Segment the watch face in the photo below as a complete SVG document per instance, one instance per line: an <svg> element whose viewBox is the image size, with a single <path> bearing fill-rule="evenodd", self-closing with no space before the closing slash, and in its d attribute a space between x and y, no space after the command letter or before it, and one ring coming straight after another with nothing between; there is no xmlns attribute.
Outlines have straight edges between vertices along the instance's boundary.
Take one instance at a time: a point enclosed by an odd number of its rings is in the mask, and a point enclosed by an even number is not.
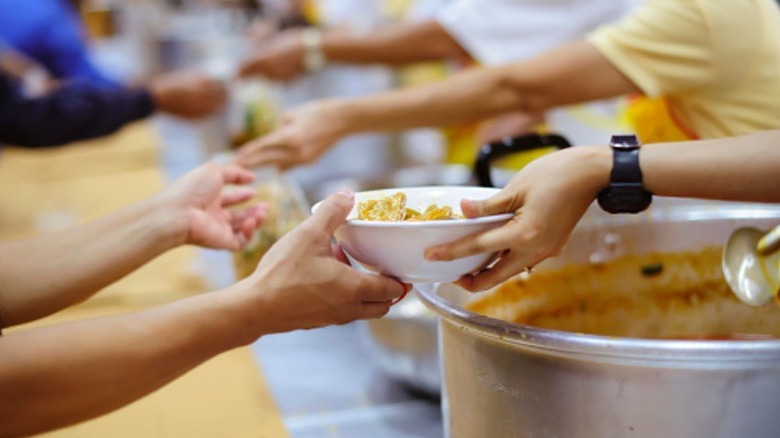
<svg viewBox="0 0 780 438"><path fill-rule="evenodd" d="M639 148L640 144L636 136L637 135L612 135L610 142L610 147L618 149L632 149Z"/></svg>

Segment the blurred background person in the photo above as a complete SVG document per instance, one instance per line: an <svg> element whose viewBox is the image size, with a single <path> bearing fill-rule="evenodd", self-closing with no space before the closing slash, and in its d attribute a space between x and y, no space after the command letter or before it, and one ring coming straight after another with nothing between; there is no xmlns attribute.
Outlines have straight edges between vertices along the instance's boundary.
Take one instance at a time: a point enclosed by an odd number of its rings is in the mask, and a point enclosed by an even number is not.
<svg viewBox="0 0 780 438"><path fill-rule="evenodd" d="M394 67L409 67L422 62L443 61L459 69L475 65L486 66L500 65L529 58L559 45L582 37L599 26L619 20L641 3L635 0L608 1L566 0L541 1L537 0L454 0L426 8L426 2L412 3L402 21L381 26L368 32L345 29L319 29L315 27L289 29L257 45L253 54L241 65L240 74L245 77L259 75L282 81L290 81L304 74L319 71L328 63L366 65L382 64ZM546 119L544 113L516 115L478 133L477 126L453 127L444 131L447 146L444 161L471 164L481 143L512 134L531 131ZM399 81L401 85L412 85L443 78L451 68L427 64L427 74L421 68L401 70ZM565 132L577 141L587 141L591 128L564 116L562 111L554 119L552 129ZM414 144L409 146L408 155L416 155Z"/></svg>
<svg viewBox="0 0 780 438"><path fill-rule="evenodd" d="M86 82L71 82L52 87L51 91L39 90L35 97L28 97L24 92L32 87L28 84L0 70L0 143L29 147L57 146L76 141L99 137L110 134L127 124L148 116L154 111L155 103L150 93L144 90L132 90L100 87ZM22 75L29 78L31 73L27 72ZM41 82L35 81L35 87L40 86Z"/></svg>
<svg viewBox="0 0 780 438"><path fill-rule="evenodd" d="M385 174L395 169L399 160L396 148L396 137L388 134L367 133L338 142L331 151L323 156L321 161L292 171L290 176L307 189L312 200L329 191L345 185L354 187L353 181L368 179ZM331 63L308 75L301 75L293 80L274 83L259 75L241 78L248 82L262 83L274 92L279 114L283 111L314 100L339 96L360 96L388 90L395 86L397 78L393 70L380 65L355 65ZM389 0L311 0L297 2L275 0L262 0L264 18L271 22L271 29L278 27L295 31L296 27L289 27L290 22L307 23L321 29L338 29L359 34L368 34L384 24L395 22L400 16L389 4L400 2ZM236 61L236 67L255 49L264 45L275 33L266 31L263 38L253 37L246 40L245 54ZM296 21L288 17L299 17Z"/></svg>
<svg viewBox="0 0 780 438"><path fill-rule="evenodd" d="M121 86L120 81L107 75L98 69L90 58L86 40L88 37L78 10L78 2L67 0L37 0L33 1L13 0L0 0L0 36L17 51L34 60L50 73L56 79L62 80L73 79L85 79L97 84L112 86Z"/></svg>
<svg viewBox="0 0 780 438"><path fill-rule="evenodd" d="M588 37L556 48L524 62L466 72L438 83L395 91L360 99L336 99L314 103L291 112L277 131L244 147L239 153L238 161L249 166L272 164L288 167L316 160L337 138L356 133L473 122L516 111L531 115L565 105L634 94L647 96L642 109L635 114L634 126L643 143L728 136L775 128L780 124L780 104L774 96L780 87L780 77L775 73L780 64L780 11L772 0L743 0L725 3L702 3L694 1L650 0L622 22L604 26ZM740 34L740 40L725 38L725 34Z"/></svg>
<svg viewBox="0 0 780 438"><path fill-rule="evenodd" d="M102 72L91 59L87 43L87 34L78 9L80 2L65 0L0 0L0 36L6 45L32 61L47 72L52 80L57 82L82 81L108 88L127 90L130 94L142 89L149 94L156 110L189 119L205 117L219 110L225 102L225 94L222 85L205 75L194 72L172 72L155 75L145 81L124 83Z"/></svg>

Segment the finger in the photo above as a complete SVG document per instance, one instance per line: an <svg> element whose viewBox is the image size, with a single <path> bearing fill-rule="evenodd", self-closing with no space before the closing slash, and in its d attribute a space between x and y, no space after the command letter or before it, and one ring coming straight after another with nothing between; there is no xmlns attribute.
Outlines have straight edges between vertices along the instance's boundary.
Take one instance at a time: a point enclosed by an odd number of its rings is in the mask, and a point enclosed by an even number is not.
<svg viewBox="0 0 780 438"><path fill-rule="evenodd" d="M237 155L241 155L245 153L263 151L286 151L295 149L287 133L280 131L276 131L249 143L238 150Z"/></svg>
<svg viewBox="0 0 780 438"><path fill-rule="evenodd" d="M338 244L332 243L331 246L331 251L334 258L339 261L347 265L351 265L346 255L342 249Z"/></svg>
<svg viewBox="0 0 780 438"><path fill-rule="evenodd" d="M255 230L260 223L257 218L253 217L246 217L240 225L238 229L238 236L241 242L247 242L252 236Z"/></svg>
<svg viewBox="0 0 780 438"><path fill-rule="evenodd" d="M359 273L362 278L360 280L360 298L363 303L379 303L392 302L396 300L400 300L411 288L396 279L374 274Z"/></svg>
<svg viewBox="0 0 780 438"><path fill-rule="evenodd" d="M359 319L373 319L380 318L386 315L389 311L392 305L389 301L384 303L367 303L362 305L361 308Z"/></svg>
<svg viewBox="0 0 780 438"><path fill-rule="evenodd" d="M404 293L399 297L395 299L391 302L391 305L394 305L398 303L403 300L412 289L414 285L407 283L401 282L400 280L396 279L394 280L398 281L404 288Z"/></svg>
<svg viewBox="0 0 780 438"><path fill-rule="evenodd" d="M236 234L236 248L230 250L234 251L238 251L239 250L244 249L249 242L249 237L246 236L242 234L238 234L237 236Z"/></svg>
<svg viewBox="0 0 780 438"><path fill-rule="evenodd" d="M351 210L354 204L354 193L348 189L342 189L341 191L329 196L321 203L308 222L319 229L332 236L336 229L345 221Z"/></svg>
<svg viewBox="0 0 780 438"><path fill-rule="evenodd" d="M249 143L239 149L234 158L234 162L247 167L256 167L267 164L279 162L290 162L294 151L285 142L277 141L272 138L264 137L259 140Z"/></svg>
<svg viewBox="0 0 780 438"><path fill-rule="evenodd" d="M243 165L254 168L265 166L274 166L282 170L289 168L295 162L293 150L259 150L248 155L236 158Z"/></svg>
<svg viewBox="0 0 780 438"><path fill-rule="evenodd" d="M430 248L426 250L425 255L426 259L433 261L447 261L455 259L483 253L491 253L503 251L511 246L517 246L522 244L523 240L517 237L523 233L517 229L523 225L518 223L519 221L513 220L501 227L484 232L470 235L447 244L439 245Z"/></svg>
<svg viewBox="0 0 780 438"><path fill-rule="evenodd" d="M473 275L468 275L461 278L456 284L470 291L482 291L493 287L525 270L526 266L532 266L529 262L525 262L523 256L513 254L500 260L494 265L490 269L484 270Z"/></svg>
<svg viewBox="0 0 780 438"><path fill-rule="evenodd" d="M251 187L234 187L221 193L220 198L221 205L224 207L227 207L245 202L254 197L256 193L255 189Z"/></svg>
<svg viewBox="0 0 780 438"><path fill-rule="evenodd" d="M233 228L237 230L241 228L247 219L254 219L256 226L262 223L267 215L268 209L267 204L259 204L239 211L232 212L230 220Z"/></svg>
<svg viewBox="0 0 780 438"><path fill-rule="evenodd" d="M223 164L221 166L223 182L229 184L247 184L253 182L255 178L254 174L252 172L237 164Z"/></svg>
<svg viewBox="0 0 780 438"><path fill-rule="evenodd" d="M483 200L473 200L463 199L461 202L461 210L465 216L471 218L497 214L512 212L519 208L520 204L515 196L505 189L490 198Z"/></svg>
<svg viewBox="0 0 780 438"><path fill-rule="evenodd" d="M220 223L214 227L210 233L211 237L209 238L209 242L197 242L195 243L205 247L230 250L232 251L240 249L241 242L240 233L236 233L231 225L227 223Z"/></svg>

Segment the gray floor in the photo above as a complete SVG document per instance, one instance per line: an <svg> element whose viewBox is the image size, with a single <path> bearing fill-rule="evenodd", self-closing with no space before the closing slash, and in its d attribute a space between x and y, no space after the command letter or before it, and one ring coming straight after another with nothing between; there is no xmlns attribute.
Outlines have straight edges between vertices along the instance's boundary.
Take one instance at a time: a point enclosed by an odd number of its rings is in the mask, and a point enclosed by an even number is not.
<svg viewBox="0 0 780 438"><path fill-rule="evenodd" d="M273 395L282 413L286 426L294 438L351 437L393 438L402 437L441 438L443 434L439 400L414 392L383 374L361 348L356 325L348 325L271 336L261 339L252 348L266 377Z"/></svg>

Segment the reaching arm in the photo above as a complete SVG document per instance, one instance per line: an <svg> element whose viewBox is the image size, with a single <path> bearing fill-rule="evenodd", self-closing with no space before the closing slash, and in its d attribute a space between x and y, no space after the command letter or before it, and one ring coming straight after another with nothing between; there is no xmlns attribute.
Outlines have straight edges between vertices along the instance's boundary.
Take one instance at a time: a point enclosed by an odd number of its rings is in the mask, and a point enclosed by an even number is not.
<svg viewBox="0 0 780 438"><path fill-rule="evenodd" d="M0 436L25 436L61 427L101 415L125 405L162 386L209 358L225 350L250 342L249 335L238 327L240 314L226 294L216 292L169 304L150 311L9 333L0 338L0 405Z"/></svg>
<svg viewBox="0 0 780 438"><path fill-rule="evenodd" d="M15 325L39 318L86 299L101 289L171 248L186 243L219 248L238 249L263 217L264 208L253 207L237 211L226 211L223 207L245 201L252 196L252 190L246 188L220 194L224 184L244 184L252 180L252 174L234 166L223 167L212 164L200 167L178 181L160 194L101 219L73 229L25 240L0 245L0 321L7 325Z"/></svg>
<svg viewBox="0 0 780 438"><path fill-rule="evenodd" d="M118 88L107 88L80 82L68 83L56 89L49 94L39 98L27 98L19 94L10 78L0 71L0 142L32 147L52 146L107 135L117 130L125 124L145 117L151 114L154 108L153 100L148 92L141 90L131 91Z"/></svg>
<svg viewBox="0 0 780 438"><path fill-rule="evenodd" d="M638 90L623 76L591 45L584 41L578 41L561 47L524 62L494 68L474 69L433 84L394 91L359 99L335 101L331 109L345 119L344 134L371 131L396 130L424 126L455 124L473 122L516 110L539 113L558 106L617 96Z"/></svg>
<svg viewBox="0 0 780 438"><path fill-rule="evenodd" d="M81 81L67 82L45 95L37 98L28 98L20 94L11 78L0 71L0 142L29 147L55 146L71 142L104 136L114 132L126 124L150 116L155 109L185 118L198 118L213 113L223 105L225 98L225 90L218 82L193 72L176 72L161 74L154 78L146 88L105 87Z"/></svg>
<svg viewBox="0 0 780 438"><path fill-rule="evenodd" d="M406 23L377 29L366 34L356 35L340 32L333 32L324 34L322 40L322 49L327 59L336 62L359 64L370 64L377 63L393 65L402 65L415 62L457 58L466 59L470 56L449 33L436 20L430 20L418 23Z"/></svg>
<svg viewBox="0 0 780 438"><path fill-rule="evenodd" d="M777 172L780 167L780 131L767 131L759 133L730 138L684 142L666 143L647 145L640 150L640 161L644 176L644 182L649 191L658 195L669 196L756 202L780 202L780 191L777 184Z"/></svg>
<svg viewBox="0 0 780 438"><path fill-rule="evenodd" d="M151 310L123 316L91 320L10 334L0 339L0 436L28 435L72 424L116 409L153 391L221 352L250 343L266 334L345 323L360 318L375 318L385 314L393 302L401 297L407 287L392 279L358 272L335 258L330 244L333 232L345 219L352 207L353 199L343 195L334 195L327 199L315 215L274 245L250 277L226 289L186 299Z"/></svg>
<svg viewBox="0 0 780 438"><path fill-rule="evenodd" d="M517 219L500 228L427 250L426 257L435 260L447 260L485 252L512 250L490 269L461 279L459 283L469 290L486 289L559 252L576 224L601 190L608 186L612 164L612 153L608 146L574 147L546 156L533 162L520 171L500 193L485 201L462 201L463 214L473 217L514 211ZM777 187L776 174L780 164L780 131L770 131L755 134L723 139L645 145L640 151L640 161L645 187L655 195L760 202L780 202L780 191Z"/></svg>
<svg viewBox="0 0 780 438"><path fill-rule="evenodd" d="M82 301L107 285L129 273L148 261L183 242L183 230L177 229L185 225L174 221L168 222L168 212L162 209L154 199L130 207L104 218L77 228L16 242L0 244L0 317L4 324L13 325L39 318L78 302Z"/></svg>
<svg viewBox="0 0 780 438"><path fill-rule="evenodd" d="M433 84L403 89L355 99L342 99L318 102L290 113L281 127L274 132L242 148L237 157L239 163L250 166L273 164L286 167L313 161L341 137L362 132L396 130L425 126L435 126L473 122L516 110L538 115L551 107L611 97L639 90L618 71L591 45L583 40L557 48L526 62L500 67L471 70Z"/></svg>
<svg viewBox="0 0 780 438"><path fill-rule="evenodd" d="M358 34L342 31L328 31L321 34L320 47L327 60L333 62L355 64L386 64L395 66L416 62L454 58L468 58L468 54L463 49L438 22L432 20L419 23L409 23L387 26L365 33ZM240 69L240 76L262 75L277 80L292 80L305 72L304 61L305 50L302 30L288 30L276 37L260 49L256 55L244 62Z"/></svg>

